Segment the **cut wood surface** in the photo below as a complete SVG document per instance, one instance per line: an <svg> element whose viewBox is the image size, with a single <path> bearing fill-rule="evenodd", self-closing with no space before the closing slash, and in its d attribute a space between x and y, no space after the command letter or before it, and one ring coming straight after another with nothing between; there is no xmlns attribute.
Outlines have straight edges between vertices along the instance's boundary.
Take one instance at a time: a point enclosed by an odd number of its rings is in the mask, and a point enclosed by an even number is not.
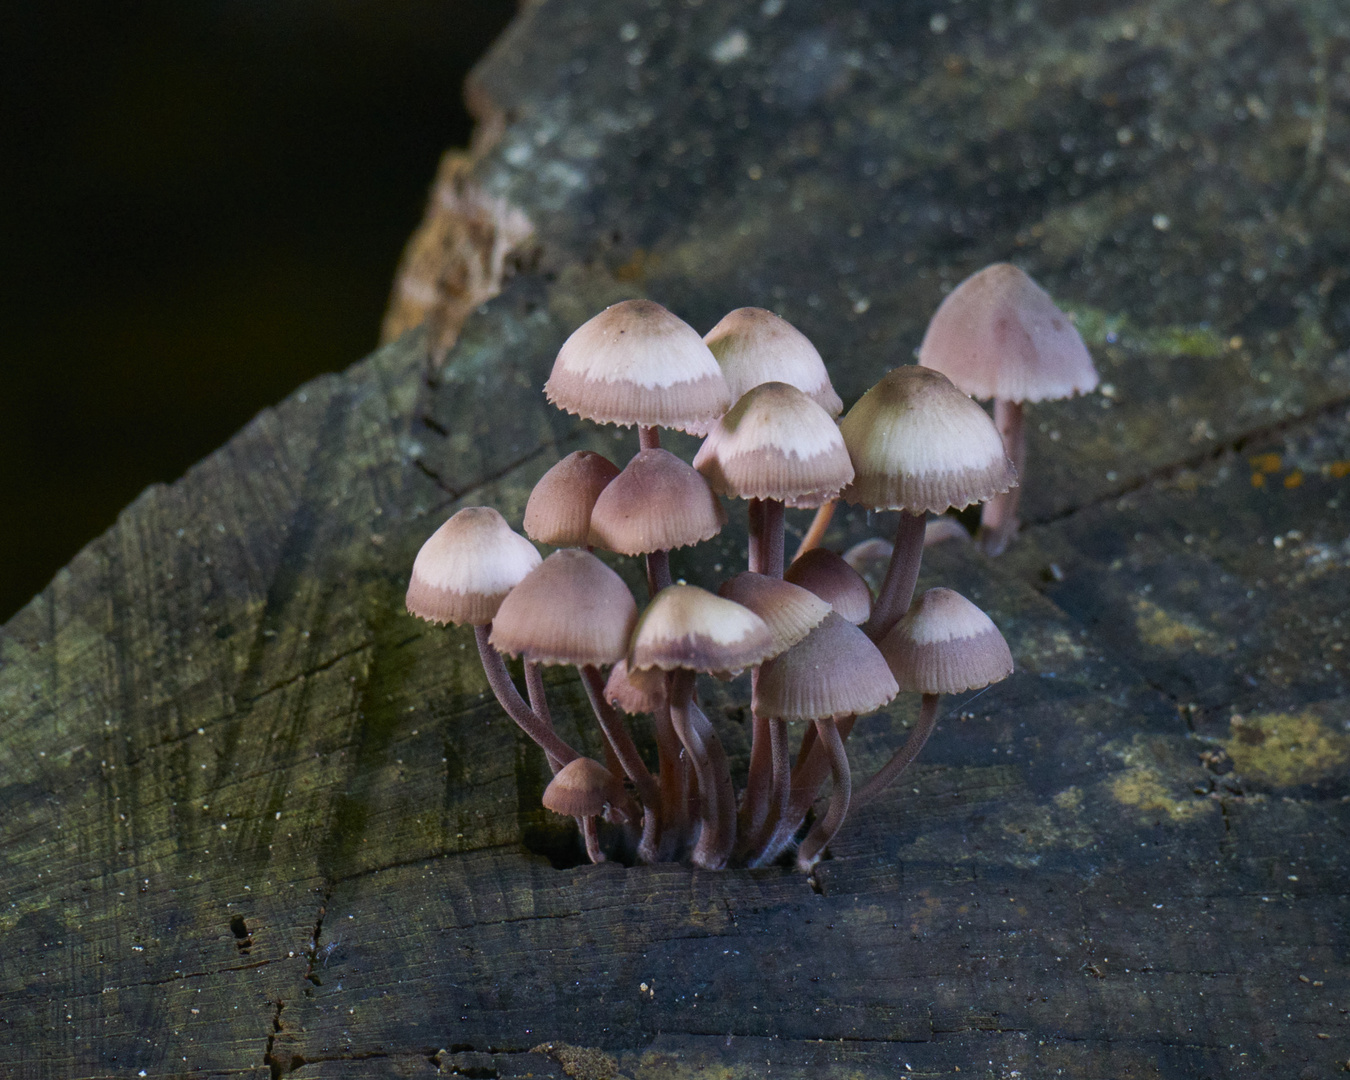
<svg viewBox="0 0 1350 1080"><path fill-rule="evenodd" d="M739 1077L1327 1078L1350 1058L1346 839L1350 793L1350 353L1350 31L1344 5L1323 0L748 4L549 2L530 4L474 76L472 96L491 129L466 180L529 240L499 296L471 314L441 366L442 330L409 333L343 374L318 379L268 411L175 484L150 488L0 631L0 1074L17 1077ZM1017 673L974 700L952 699L917 766L893 792L850 817L817 873L577 865L575 827L539 807L548 766L492 701L467 629L435 629L402 612L407 576L419 544L458 506L490 503L518 526L530 486L559 456L584 447L624 459L637 436L585 425L548 407L539 388L569 331L612 300L648 295L704 331L737 305L773 307L816 342L846 403L911 354L945 289L987 263L1011 257L1074 314L1103 375L1100 394L1030 408L1022 535L996 562L966 544L930 548L920 584L955 587L987 610L1011 643ZM675 575L706 585L743 567L744 513L737 507L722 538L673 557ZM917 711L908 699L859 722L849 750L862 775L885 761ZM748 746L744 686L708 687L709 709L742 776ZM554 668L548 685L564 736L598 753L580 682ZM891 526L841 511L826 540L835 549ZM488 276L513 263L490 236Z"/></svg>

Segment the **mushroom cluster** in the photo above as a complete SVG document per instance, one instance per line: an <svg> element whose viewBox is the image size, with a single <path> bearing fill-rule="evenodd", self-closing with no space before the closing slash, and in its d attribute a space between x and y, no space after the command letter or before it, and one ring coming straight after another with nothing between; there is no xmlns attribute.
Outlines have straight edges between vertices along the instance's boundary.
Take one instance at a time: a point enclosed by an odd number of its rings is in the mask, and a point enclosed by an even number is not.
<svg viewBox="0 0 1350 1080"><path fill-rule="evenodd" d="M578 450L549 469L530 495L520 536L491 507L462 508L427 541L416 558L407 595L408 612L433 622L473 625L488 683L505 711L542 749L554 776L542 798L546 808L577 819L590 859L601 862L610 837L643 862L688 861L701 868L766 865L796 847L797 866L811 869L854 806L874 797L912 762L935 725L938 696L986 686L1012 671L1010 649L988 616L958 594L940 587L913 599L927 516L991 500L1014 488L1017 476L990 415L931 367L905 366L891 371L844 415L819 353L804 335L772 312L748 307L731 312L704 337L654 301L630 300L609 307L573 332L559 352L544 390L551 404L593 422L638 428L638 450L622 469L598 453ZM900 522L883 585L875 601L864 579L839 554L817 547L784 566L784 508L820 508L838 498L872 510L899 510ZM669 551L710 541L728 521L722 498L747 502L748 566L712 592L671 578ZM749 671L753 723L747 783L737 797L724 747L699 703L698 676L728 677ZM855 788L845 743L858 718L882 708L901 692L921 694L920 717L887 765ZM575 665L598 724L604 761L585 758L564 741L552 723L541 667ZM648 596L642 611L623 580L594 550L644 559ZM705 438L691 465L661 446L662 427ZM828 805L802 835L827 778L831 781ZM522 659L525 696L512 679L504 657ZM645 758L629 728L640 723L652 754ZM802 725L795 758L789 744L789 724ZM531 541L557 549L543 559Z"/></svg>

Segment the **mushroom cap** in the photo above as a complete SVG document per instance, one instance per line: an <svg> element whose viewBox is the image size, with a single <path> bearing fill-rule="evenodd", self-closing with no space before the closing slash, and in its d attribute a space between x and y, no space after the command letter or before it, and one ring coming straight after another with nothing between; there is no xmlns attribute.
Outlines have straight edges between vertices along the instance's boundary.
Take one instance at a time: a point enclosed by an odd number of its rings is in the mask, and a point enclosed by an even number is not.
<svg viewBox="0 0 1350 1080"><path fill-rule="evenodd" d="M860 626L871 614L872 595L866 580L842 557L829 549L815 548L805 553L791 563L783 575L786 580L807 589L831 605L834 611L850 622Z"/></svg>
<svg viewBox="0 0 1350 1080"><path fill-rule="evenodd" d="M879 644L902 690L933 694L953 693L980 688L1007 677L1013 671L1013 661L1006 640L986 614L959 593L946 588L933 588L924 593Z"/></svg>
<svg viewBox="0 0 1350 1080"><path fill-rule="evenodd" d="M723 583L719 589L719 595L742 605L761 617L769 628L781 652L798 643L830 613L831 607L828 602L805 588L772 576L746 571Z"/></svg>
<svg viewBox="0 0 1350 1080"><path fill-rule="evenodd" d="M713 538L726 522L726 513L704 477L690 465L663 448L641 450L600 494L591 513L589 543L621 554L636 555L683 547Z"/></svg>
<svg viewBox="0 0 1350 1080"><path fill-rule="evenodd" d="M561 348L544 389L549 402L562 409L598 423L665 427L684 430L691 425L706 425L728 409L733 400L718 362L694 329L663 307L649 300L637 299L613 304L574 331Z"/></svg>
<svg viewBox="0 0 1350 1080"><path fill-rule="evenodd" d="M840 498L870 508L940 513L992 498L1016 485L1016 470L1005 454L1000 434L987 413L939 372L915 364L893 369L855 404L839 425L856 469L855 480L841 492Z"/></svg>
<svg viewBox="0 0 1350 1080"><path fill-rule="evenodd" d="M507 595L494 618L489 642L498 650L511 656L524 655L528 661L542 664L609 665L626 653L629 637L637 619L636 603L621 577L585 550L571 548L556 551Z"/></svg>
<svg viewBox="0 0 1350 1080"><path fill-rule="evenodd" d="M693 467L704 474L715 493L740 498L776 499L790 506L815 508L834 497L853 477L854 469L837 424L821 406L797 388L781 382L766 382L751 388L714 424L694 460Z"/></svg>
<svg viewBox="0 0 1350 1080"><path fill-rule="evenodd" d="M527 502L523 522L525 533L535 541L558 547L579 547L587 545L591 512L600 493L619 473L619 468L602 455L582 449L569 455L549 469L534 487Z"/></svg>
<svg viewBox="0 0 1350 1080"><path fill-rule="evenodd" d="M771 631L762 619L747 608L695 586L676 584L661 590L644 611L634 632L628 658L629 671L657 668L665 671L681 669L703 672L737 671L754 666L778 651Z"/></svg>
<svg viewBox="0 0 1350 1080"><path fill-rule="evenodd" d="M968 277L944 298L929 324L919 351L919 363L945 373L960 390L977 398L998 398L1014 402L1031 402L1068 397L1095 389L1099 378L1087 349L1074 324L1055 304L1049 294L1019 268L1008 263L996 263Z"/></svg>
<svg viewBox="0 0 1350 1080"><path fill-rule="evenodd" d="M753 707L756 716L790 720L811 720L840 715L859 715L877 710L895 697L898 685L879 650L858 627L833 612L800 643L764 664L760 670Z"/></svg>
<svg viewBox="0 0 1350 1080"><path fill-rule="evenodd" d="M469 506L455 513L423 544L415 560L405 601L409 613L435 623L482 625L491 622L506 595L542 561L538 552L527 539L514 532L494 508Z"/></svg>
<svg viewBox="0 0 1350 1080"><path fill-rule="evenodd" d="M629 672L626 659L621 659L614 664L602 693L605 699L626 713L633 715L654 713L667 702L666 675L658 668Z"/></svg>
<svg viewBox="0 0 1350 1080"><path fill-rule="evenodd" d="M773 312L761 308L743 307L728 313L703 339L721 366L733 399L738 399L755 386L772 381L792 385L813 399L832 417L842 412L842 401L832 387L824 362L810 340L796 328Z"/></svg>
<svg viewBox="0 0 1350 1080"><path fill-rule="evenodd" d="M558 814L574 817L589 817L601 815L608 806L624 802L626 794L622 781L597 761L584 757L577 757L562 767L546 787L541 800L544 807Z"/></svg>

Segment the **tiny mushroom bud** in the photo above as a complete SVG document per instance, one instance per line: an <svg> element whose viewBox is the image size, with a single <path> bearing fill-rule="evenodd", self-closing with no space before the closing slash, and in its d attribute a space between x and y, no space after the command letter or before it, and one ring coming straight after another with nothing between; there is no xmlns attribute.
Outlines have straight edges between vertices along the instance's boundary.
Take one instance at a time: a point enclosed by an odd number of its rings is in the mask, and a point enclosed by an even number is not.
<svg viewBox="0 0 1350 1080"><path fill-rule="evenodd" d="M625 808L630 801L621 781L596 760L579 756L558 772L546 788L542 798L544 807L558 814L571 817L590 817L604 815L611 808Z"/></svg>
<svg viewBox="0 0 1350 1080"><path fill-rule="evenodd" d="M546 472L531 492L524 512L523 525L526 534L536 541L558 547L583 547L589 543L589 529L592 510L601 492L619 473L617 466L598 453L582 450L568 455Z"/></svg>

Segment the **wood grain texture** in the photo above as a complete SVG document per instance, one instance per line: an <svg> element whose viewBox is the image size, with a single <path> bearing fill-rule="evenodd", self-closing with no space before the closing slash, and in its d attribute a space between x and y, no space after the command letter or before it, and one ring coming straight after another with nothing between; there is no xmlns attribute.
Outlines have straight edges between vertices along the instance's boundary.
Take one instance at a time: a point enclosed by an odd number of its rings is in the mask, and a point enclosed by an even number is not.
<svg viewBox="0 0 1350 1080"><path fill-rule="evenodd" d="M696 5L671 1L637 6L548 2L529 6L475 75L474 94L501 117L501 135L474 165L474 184L531 222L539 259L469 320L439 371L417 333L297 392L170 486L150 489L0 632L0 1072L18 1077L238 1076L849 1077L931 1076L1125 1078L1334 1075L1350 1057L1346 847L1350 770L1347 637L1350 497L1350 220L1342 213L1350 164L1350 28L1339 6L1314 0L920 5ZM488 502L518 524L530 486L559 456L584 447L624 458L637 436L587 427L547 407L539 389L562 340L608 301L650 295L703 329L740 304L773 307L814 339L847 403L913 350L944 288L988 262L1012 256L1078 317L1110 392L1030 410L1024 534L994 563L967 545L930 549L920 584L954 586L987 610L1012 644L1017 674L973 701L952 700L908 781L849 819L813 884L788 869L702 873L678 866L553 868L573 829L538 806L548 767L492 703L467 630L434 630L401 612L408 571L420 542L457 507ZM673 558L675 575L706 585L743 565L743 513L719 539ZM887 759L916 710L905 700L859 723L849 749L863 775ZM709 710L738 770L748 754L743 685L708 687ZM550 670L549 690L566 739L600 752L576 677ZM827 538L836 548L889 526L846 511Z"/></svg>

